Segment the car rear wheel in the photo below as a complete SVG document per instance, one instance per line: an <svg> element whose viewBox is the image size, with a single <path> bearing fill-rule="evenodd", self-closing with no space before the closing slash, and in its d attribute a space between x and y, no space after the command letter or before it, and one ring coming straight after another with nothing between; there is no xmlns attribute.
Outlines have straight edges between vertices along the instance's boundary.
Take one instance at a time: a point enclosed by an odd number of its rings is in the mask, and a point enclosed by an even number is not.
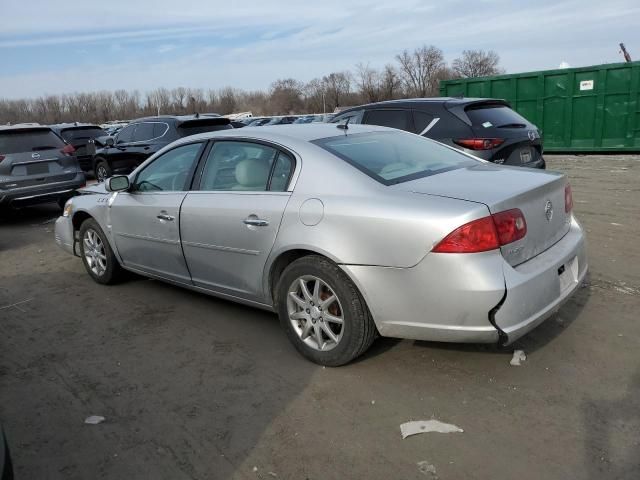
<svg viewBox="0 0 640 480"><path fill-rule="evenodd" d="M87 271L94 281L101 284L112 284L117 282L120 278L123 271L116 258L102 230L94 219L87 219L82 224L79 231L80 247L80 252L83 263Z"/></svg>
<svg viewBox="0 0 640 480"><path fill-rule="evenodd" d="M96 163L95 168L94 174L98 182L104 182L108 178L112 176L112 171L107 161L103 159L98 159Z"/></svg>
<svg viewBox="0 0 640 480"><path fill-rule="evenodd" d="M276 288L278 312L281 324L290 340L301 354L313 362L328 366L338 366L346 364L366 351L377 336L377 331L366 304L353 283L341 269L327 259L319 256L306 256L291 263L283 272Z"/></svg>

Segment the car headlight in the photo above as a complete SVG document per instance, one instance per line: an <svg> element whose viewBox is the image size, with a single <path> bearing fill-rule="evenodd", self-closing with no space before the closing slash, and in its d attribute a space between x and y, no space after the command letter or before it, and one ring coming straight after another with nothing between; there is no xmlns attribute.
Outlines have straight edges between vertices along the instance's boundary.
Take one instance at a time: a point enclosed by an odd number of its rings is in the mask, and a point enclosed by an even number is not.
<svg viewBox="0 0 640 480"><path fill-rule="evenodd" d="M70 198L66 203L63 210L63 217L68 217L71 215L73 208L72 200Z"/></svg>

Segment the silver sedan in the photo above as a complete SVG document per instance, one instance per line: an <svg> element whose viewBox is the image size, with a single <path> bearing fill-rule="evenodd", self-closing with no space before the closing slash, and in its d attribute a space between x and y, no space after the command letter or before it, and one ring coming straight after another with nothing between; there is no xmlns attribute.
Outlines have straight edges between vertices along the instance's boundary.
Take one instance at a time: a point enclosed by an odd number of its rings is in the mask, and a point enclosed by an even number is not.
<svg viewBox="0 0 640 480"><path fill-rule="evenodd" d="M573 294L588 271L583 232L572 213L571 189L564 174L497 166L416 135L375 126L311 124L254 128L202 134L181 139L155 154L128 176L116 176L70 200L56 224L56 241L63 249L81 257L89 275L102 285L116 282L126 270L241 303L277 312L283 329L299 352L316 363L332 366L343 365L366 351L377 335L425 340L509 344L543 322Z"/></svg>

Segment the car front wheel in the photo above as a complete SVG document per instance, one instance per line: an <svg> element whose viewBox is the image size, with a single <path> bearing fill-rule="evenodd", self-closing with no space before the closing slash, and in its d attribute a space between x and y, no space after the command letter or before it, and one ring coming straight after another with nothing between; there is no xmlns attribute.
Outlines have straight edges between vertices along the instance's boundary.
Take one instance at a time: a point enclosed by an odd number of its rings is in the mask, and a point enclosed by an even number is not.
<svg viewBox="0 0 640 480"><path fill-rule="evenodd" d="M95 177L98 182L103 182L112 175L112 171L107 161L103 159L99 159L96 163L95 168Z"/></svg>
<svg viewBox="0 0 640 480"><path fill-rule="evenodd" d="M119 264L102 230L96 221L92 219L87 219L82 224L79 231L80 245L80 252L83 263L87 271L94 281L101 284L112 284L117 282L121 276L122 272L122 268Z"/></svg>
<svg viewBox="0 0 640 480"><path fill-rule="evenodd" d="M338 366L346 364L366 351L377 335L376 328L363 299L350 279L339 267L324 257L316 256L306 256L291 263L283 272L277 286L277 303L280 322L290 340L301 354L315 363L328 366Z"/></svg>

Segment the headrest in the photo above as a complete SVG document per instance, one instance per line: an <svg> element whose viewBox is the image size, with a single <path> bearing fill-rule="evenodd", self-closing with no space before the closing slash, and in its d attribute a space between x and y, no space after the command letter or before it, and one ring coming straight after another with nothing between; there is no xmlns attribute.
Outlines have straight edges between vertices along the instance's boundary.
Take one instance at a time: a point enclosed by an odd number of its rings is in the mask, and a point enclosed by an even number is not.
<svg viewBox="0 0 640 480"><path fill-rule="evenodd" d="M246 159L239 162L236 166L235 175L237 183L244 187L251 187L266 186L270 168L267 162L254 159Z"/></svg>

